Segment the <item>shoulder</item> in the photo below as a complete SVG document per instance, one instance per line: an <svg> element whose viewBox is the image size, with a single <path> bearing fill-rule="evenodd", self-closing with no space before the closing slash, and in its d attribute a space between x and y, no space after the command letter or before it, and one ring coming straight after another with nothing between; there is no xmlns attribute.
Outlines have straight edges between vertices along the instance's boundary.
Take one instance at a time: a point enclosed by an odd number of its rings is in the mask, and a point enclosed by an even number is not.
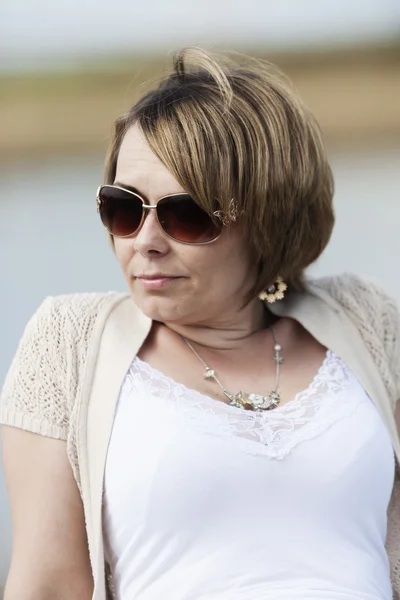
<svg viewBox="0 0 400 600"><path fill-rule="evenodd" d="M310 279L309 284L311 291L322 294L347 313L349 317L359 323L366 321L365 325L370 327L377 328L383 327L396 328L400 327L398 306L396 301L381 285L374 281L351 273L344 273L333 276Z"/></svg>
<svg viewBox="0 0 400 600"><path fill-rule="evenodd" d="M81 293L46 297L27 323L21 343L30 340L46 340L49 353L54 355L61 352L65 355L65 351L75 351L86 350L92 333L101 314L105 313L127 295L117 292L109 292L105 293Z"/></svg>
<svg viewBox="0 0 400 600"><path fill-rule="evenodd" d="M345 272L337 275L310 279L309 284L311 288L318 289L326 293L330 296L344 308L348 308L355 303L360 307L366 310L374 310L391 306L397 310L396 302L384 289L380 284L370 279L364 278L352 273Z"/></svg>
<svg viewBox="0 0 400 600"><path fill-rule="evenodd" d="M96 292L92 293L80 293L46 297L33 316L33 318L51 321L52 320L60 321L67 325L67 323L81 325L84 320L95 320L103 310L111 307L127 296L127 294L116 292Z"/></svg>
<svg viewBox="0 0 400 600"><path fill-rule="evenodd" d="M396 300L378 283L351 273L345 273L335 276L310 279L309 284L310 291L322 297L327 301L334 304L337 310L343 310L356 326L382 374L390 394L394 402L400 397L400 314Z"/></svg>
<svg viewBox="0 0 400 600"><path fill-rule="evenodd" d="M73 366L83 367L96 326L101 324L115 305L129 294L115 292L102 293L80 293L47 297L32 316L26 327L20 344L34 351L29 355L35 360L41 353L37 350L45 351L47 360L55 365L68 362ZM77 368L76 375L80 374L81 368Z"/></svg>
<svg viewBox="0 0 400 600"><path fill-rule="evenodd" d="M66 439L70 415L74 405L80 381L83 375L88 350L94 329L102 311L110 310L119 300L124 298L127 294L111 293L74 294L46 298L33 315L27 324L6 377L0 398L0 423L16 425L34 432Z"/></svg>

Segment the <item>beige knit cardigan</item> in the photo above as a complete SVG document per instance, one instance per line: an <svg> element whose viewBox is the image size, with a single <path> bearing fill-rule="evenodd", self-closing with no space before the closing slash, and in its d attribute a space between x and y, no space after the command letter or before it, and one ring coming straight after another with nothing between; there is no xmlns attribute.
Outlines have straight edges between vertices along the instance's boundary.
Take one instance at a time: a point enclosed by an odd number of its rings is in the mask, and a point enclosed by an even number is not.
<svg viewBox="0 0 400 600"><path fill-rule="evenodd" d="M70 462L83 499L90 557L95 585L93 600L104 600L112 595L112 583L104 559L102 525L102 501L104 470L116 404L123 379L135 355L148 335L152 322L140 312L128 295L111 292L62 296L46 299L27 325L6 379L0 402L0 423L6 424L65 441ZM394 599L400 600L400 443L394 418L395 405L400 397L400 318L395 302L376 286L351 275L309 281L308 292L288 294L284 300L269 307L275 315L295 318L319 341L338 355L348 366L359 380L379 410L390 434L397 459L397 469L394 488L388 512L387 550L390 561Z"/></svg>

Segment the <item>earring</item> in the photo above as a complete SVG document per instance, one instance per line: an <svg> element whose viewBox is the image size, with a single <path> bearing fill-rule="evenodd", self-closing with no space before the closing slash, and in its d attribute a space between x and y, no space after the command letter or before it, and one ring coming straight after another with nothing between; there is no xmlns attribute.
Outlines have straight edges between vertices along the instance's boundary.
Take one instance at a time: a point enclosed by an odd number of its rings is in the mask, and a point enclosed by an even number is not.
<svg viewBox="0 0 400 600"><path fill-rule="evenodd" d="M282 277L278 276L276 280L272 285L268 287L266 291L262 291L258 296L260 300L265 301L269 303L273 303L278 300L282 300L285 294L284 293L287 289L287 284L283 281Z"/></svg>

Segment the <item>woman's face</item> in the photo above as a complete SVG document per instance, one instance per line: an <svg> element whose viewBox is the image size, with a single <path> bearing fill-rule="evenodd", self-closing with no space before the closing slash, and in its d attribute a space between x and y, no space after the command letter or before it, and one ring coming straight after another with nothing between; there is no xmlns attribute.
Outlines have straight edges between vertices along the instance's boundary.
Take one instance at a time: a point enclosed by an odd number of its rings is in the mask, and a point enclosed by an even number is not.
<svg viewBox="0 0 400 600"><path fill-rule="evenodd" d="M161 228L154 211L149 211L142 227L138 234L129 238L114 238L116 255L135 302L147 316L157 321L192 325L218 321L223 323L230 313L242 307L244 298L253 282L254 272L248 248L238 228L226 228L215 242L203 245L183 244L168 237ZM185 192L167 168L151 151L139 127L135 125L128 130L122 143L118 159L115 181L122 186L126 185L135 187L148 204L155 204L163 196Z"/></svg>

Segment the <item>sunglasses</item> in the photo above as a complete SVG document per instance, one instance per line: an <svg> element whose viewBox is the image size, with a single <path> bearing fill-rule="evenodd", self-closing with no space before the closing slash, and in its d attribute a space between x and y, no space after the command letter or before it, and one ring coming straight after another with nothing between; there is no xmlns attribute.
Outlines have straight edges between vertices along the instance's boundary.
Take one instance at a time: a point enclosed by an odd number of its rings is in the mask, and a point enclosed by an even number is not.
<svg viewBox="0 0 400 600"><path fill-rule="evenodd" d="M182 193L169 195L162 198L154 205L146 205L142 197L134 192L115 185L101 185L97 193L97 208L102 222L107 231L114 237L129 237L138 234L149 211L155 209L158 222L163 231L172 239L179 242L189 244L205 244L215 241L219 236L222 230L222 225L217 224L206 212L202 210L188 194Z"/></svg>

